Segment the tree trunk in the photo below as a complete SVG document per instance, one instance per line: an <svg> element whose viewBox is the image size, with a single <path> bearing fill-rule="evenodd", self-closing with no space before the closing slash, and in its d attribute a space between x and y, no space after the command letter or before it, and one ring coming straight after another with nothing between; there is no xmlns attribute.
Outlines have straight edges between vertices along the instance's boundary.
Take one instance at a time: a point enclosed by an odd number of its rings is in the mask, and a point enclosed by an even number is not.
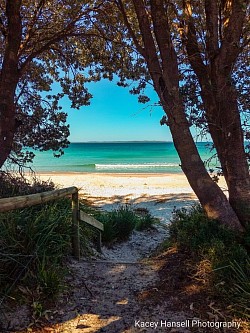
<svg viewBox="0 0 250 333"><path fill-rule="evenodd" d="M249 169L244 148L244 139L242 131L241 121L237 103L237 94L235 89L232 85L229 80L219 75L217 89L218 92L216 101L217 103L217 114L219 114L221 119L221 134L224 138L223 145L224 145L223 154L221 160L226 170L225 178L227 182L229 194L229 200L232 206L243 225L250 223L250 182Z"/></svg>
<svg viewBox="0 0 250 333"><path fill-rule="evenodd" d="M14 110L13 103L8 103L5 98L4 100L3 100L0 95L0 115L1 113L0 123L0 169L10 154L12 147L14 135L15 127L15 114Z"/></svg>
<svg viewBox="0 0 250 333"><path fill-rule="evenodd" d="M6 1L6 14L8 19L7 26L6 45L2 68L0 75L0 169L11 152L15 130L15 92L18 82L19 77L18 66L18 52L21 41L21 31L22 33L20 10L21 2L20 0L14 1L8 0L10 1Z"/></svg>
<svg viewBox="0 0 250 333"><path fill-rule="evenodd" d="M229 201L237 215L243 225L249 224L250 218L250 181L249 170L246 157L240 116L238 108L236 90L231 81L232 70L240 50L239 45L242 32L244 19L245 15L244 8L239 2L232 3L232 13L227 28L224 33L223 41L219 47L219 38L218 34L220 30L218 26L219 8L218 4L212 0L206 0L205 4L207 31L207 39L206 43L209 65L205 65L202 60L200 50L198 45L196 29L193 22L191 10L188 1L185 2L186 15L187 19L187 29L186 33L187 39L185 42L190 63L198 78L201 89L201 94L203 101L210 134L213 140L222 168L223 174L228 185L229 197Z"/></svg>
<svg viewBox="0 0 250 333"><path fill-rule="evenodd" d="M209 217L218 219L222 224L242 232L243 229L236 215L223 192L211 178L207 172L203 162L200 157L190 131L188 122L186 118L183 103L180 96L179 89L179 77L177 60L177 56L171 39L170 28L164 5L162 0L151 0L151 11L153 26L153 34L143 0L134 0L133 2L138 20L144 46L142 50L142 54L145 59L157 93L160 99L168 119L169 126L172 134L174 143L180 158L183 171L206 212ZM160 61L159 59L157 49L159 49L160 55Z"/></svg>
<svg viewBox="0 0 250 333"><path fill-rule="evenodd" d="M204 86L202 90L202 95L205 107L206 116L208 121L209 131L213 140L221 165L223 174L228 187L229 197L229 201L243 225L246 225L250 220L250 194L250 184L249 169L244 148L244 140L241 125L240 115L239 113L235 88L228 81L220 80L221 84L216 85L216 89L217 93L215 97L211 95L209 91L205 91Z"/></svg>
<svg viewBox="0 0 250 333"><path fill-rule="evenodd" d="M193 139L190 132L188 123L185 117L185 113L183 107L180 102L173 101L173 104L178 105L179 103L179 108L174 110L174 120L169 113L169 108L163 107L168 116L170 129L172 134L175 147L180 157L182 169L186 176L191 186L208 216L208 217L220 220L221 223L233 229L240 231L244 230L243 229L234 211L230 205L225 195L216 183L211 178L207 172L203 162L200 157Z"/></svg>

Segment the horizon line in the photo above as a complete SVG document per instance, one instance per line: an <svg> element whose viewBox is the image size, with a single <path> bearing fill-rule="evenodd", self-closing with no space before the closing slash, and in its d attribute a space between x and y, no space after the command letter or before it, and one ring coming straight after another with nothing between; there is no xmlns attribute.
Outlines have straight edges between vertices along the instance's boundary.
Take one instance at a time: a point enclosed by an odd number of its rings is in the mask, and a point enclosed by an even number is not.
<svg viewBox="0 0 250 333"><path fill-rule="evenodd" d="M115 141L107 140L101 141L95 140L92 140L88 141L73 141L69 143L173 143L173 141L165 140L167 141L161 140L128 140L130 141L122 140L113 140ZM198 141L195 143L212 143L212 141Z"/></svg>

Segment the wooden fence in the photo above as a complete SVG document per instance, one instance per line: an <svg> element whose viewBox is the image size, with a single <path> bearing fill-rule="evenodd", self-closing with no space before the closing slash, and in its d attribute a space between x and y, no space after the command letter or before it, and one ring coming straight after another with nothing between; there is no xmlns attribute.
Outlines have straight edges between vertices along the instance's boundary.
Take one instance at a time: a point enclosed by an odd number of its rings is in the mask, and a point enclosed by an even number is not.
<svg viewBox="0 0 250 333"><path fill-rule="evenodd" d="M70 187L66 188L50 191L34 194L0 199L0 213L20 208L28 207L47 202L71 195L72 199L72 248L73 254L75 258L80 259L80 245L79 226L79 222L82 221L98 229L99 235L98 249L101 250L101 233L103 230L103 224L79 209L78 188L76 187Z"/></svg>

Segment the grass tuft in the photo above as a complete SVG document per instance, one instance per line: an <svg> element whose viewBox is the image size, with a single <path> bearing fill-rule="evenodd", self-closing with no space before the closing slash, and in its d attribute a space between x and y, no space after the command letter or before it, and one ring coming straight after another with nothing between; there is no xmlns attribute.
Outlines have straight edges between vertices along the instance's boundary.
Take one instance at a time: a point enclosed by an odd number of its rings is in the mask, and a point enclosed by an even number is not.
<svg viewBox="0 0 250 333"><path fill-rule="evenodd" d="M152 229L154 224L156 223L156 219L151 216L149 212L142 214L134 210L127 205L126 206L122 206L115 210L110 212L103 212L96 215L96 217L99 221L103 223L104 227L104 231L102 235L102 239L104 243L109 244L116 242L126 241L134 230L140 231Z"/></svg>

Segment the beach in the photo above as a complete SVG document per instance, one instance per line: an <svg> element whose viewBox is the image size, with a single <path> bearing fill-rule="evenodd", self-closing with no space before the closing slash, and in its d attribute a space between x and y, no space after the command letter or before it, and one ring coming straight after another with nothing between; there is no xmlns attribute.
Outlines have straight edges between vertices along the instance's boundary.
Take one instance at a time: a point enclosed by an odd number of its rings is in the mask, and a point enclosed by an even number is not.
<svg viewBox="0 0 250 333"><path fill-rule="evenodd" d="M80 195L83 197L101 197L110 198L120 196L133 199L142 196L146 197L151 196L162 196L172 194L189 194L193 197L195 197L194 193L186 177L183 173L167 173L163 174L147 173L144 174L140 173L91 173L57 172L41 172L37 174L38 178L44 181L51 180L57 187L65 187L74 186L78 187ZM226 190L226 185L222 176L219 180L219 186L224 190Z"/></svg>
<svg viewBox="0 0 250 333"><path fill-rule="evenodd" d="M189 208L198 201L196 197L183 174L148 174L137 173L131 174L101 173L47 172L37 175L38 179L45 181L51 180L59 188L74 186L79 188L80 199L83 199L104 210L113 210L124 204L130 205L133 210L144 212L146 208L158 221L151 229L140 231L134 230L127 241L113 244L109 246L102 245L102 253L93 252L93 257L82 256L80 261L71 258L67 263L70 273L67 277L67 282L70 287L70 293L62 294L53 310L48 330L52 332L76 332L82 323L89 333L98 331L115 332L137 332L134 323L135 318L151 318L156 321L160 318L170 318L174 322L184 322L189 318L197 316L196 307L193 312L189 304L193 304L193 299L191 294L187 297L183 290L177 290L173 281L184 272L175 253L170 248L170 255L166 257L162 256L155 257L160 245L168 238L168 230L167 226L171 221L174 209ZM149 295L153 292L154 297L158 297L160 272L165 263L171 258L167 275L170 276L167 296L155 306L154 300L150 297L144 301L144 296ZM11 312L7 313L8 323L14 327L21 327L29 317L22 314L29 310L23 306L15 314ZM177 304L186 304L189 306L185 308ZM177 266L181 273L176 272ZM219 185L224 185L222 179ZM183 294L183 300L179 300ZM190 332L188 329L182 332Z"/></svg>
<svg viewBox="0 0 250 333"><path fill-rule="evenodd" d="M110 210L115 208L120 205L128 204L133 206L148 209L152 215L158 218L163 222L166 223L170 220L172 213L175 208L189 207L195 203L197 199L184 174L180 173L157 174L141 173L128 174L122 173L84 173L62 172L47 172L38 174L38 178L44 181L51 180L58 187L65 187L76 186L79 190L80 197L87 200L92 204L106 210ZM225 188L225 184L221 178L219 183L222 188Z"/></svg>
<svg viewBox="0 0 250 333"><path fill-rule="evenodd" d="M39 173L40 180L52 180L56 186L63 187L75 186L79 188L81 195L92 196L110 197L118 195L123 196L127 196L132 198L144 195L161 195L173 193L193 193L193 192L184 174L148 174L136 173L132 174L122 173L83 173L61 172L50 172L46 173Z"/></svg>
<svg viewBox="0 0 250 333"><path fill-rule="evenodd" d="M61 158L57 159L53 158L50 152L36 152L33 168L43 181L50 179L56 186L63 187L75 186L79 189L79 193L82 198L104 209L112 209L116 206L122 204L141 205L150 210L153 215L156 215L165 221L169 220L170 214L175 207L180 208L193 203L197 199L184 174L181 169L179 157L172 142L92 142L87 143L71 143ZM205 142L198 142L196 146L205 162L210 155L208 148L209 144Z"/></svg>

